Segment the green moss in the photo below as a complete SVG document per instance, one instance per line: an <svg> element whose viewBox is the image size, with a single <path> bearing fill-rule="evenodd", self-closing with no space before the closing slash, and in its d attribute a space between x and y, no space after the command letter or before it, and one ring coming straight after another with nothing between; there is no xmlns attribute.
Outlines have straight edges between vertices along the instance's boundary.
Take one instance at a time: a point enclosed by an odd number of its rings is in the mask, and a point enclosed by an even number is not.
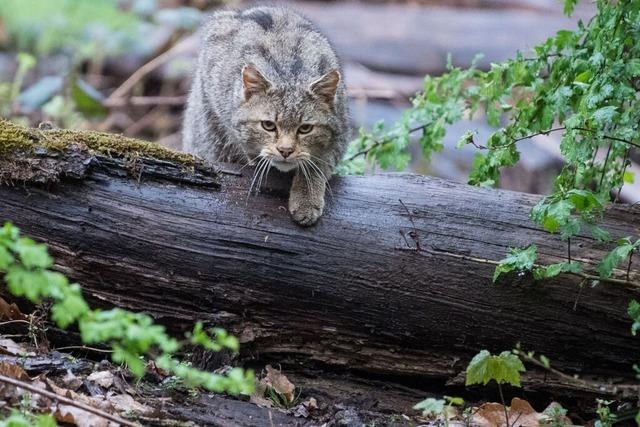
<svg viewBox="0 0 640 427"><path fill-rule="evenodd" d="M4 120L0 119L0 154L5 154L20 149L28 148L34 144L35 140L30 129L21 126Z"/></svg>
<svg viewBox="0 0 640 427"><path fill-rule="evenodd" d="M198 161L190 154L175 151L154 143L126 137L115 134L88 131L68 130L41 130L28 128L0 119L0 156L10 154L18 150L32 150L38 148L44 148L50 150L63 151L73 144L83 144L92 152L115 157L146 157L173 162L187 166L194 166Z"/></svg>

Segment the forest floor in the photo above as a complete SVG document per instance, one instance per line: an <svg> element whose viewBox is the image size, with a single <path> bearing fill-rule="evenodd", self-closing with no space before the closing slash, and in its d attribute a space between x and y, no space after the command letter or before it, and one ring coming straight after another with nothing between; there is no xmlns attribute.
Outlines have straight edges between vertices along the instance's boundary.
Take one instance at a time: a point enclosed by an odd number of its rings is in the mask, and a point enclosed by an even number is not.
<svg viewBox="0 0 640 427"><path fill-rule="evenodd" d="M467 388L455 379L448 381L420 381L385 377L290 359L258 360L246 355L239 359L228 353L214 353L188 348L183 356L197 367L224 373L238 364L256 371L256 388L253 395L236 397L212 393L188 385L149 362L144 378L135 378L125 366L111 363L109 347L90 347L81 345L78 334L58 329L43 317L46 307L38 307L30 314L24 314L19 307L0 298L0 317L3 321L0 337L0 411L13 408L25 414L50 413L59 423L88 427L123 425L168 426L383 426L415 426L442 425L446 416L451 426L468 426L489 427L504 423L505 407L499 403L500 397L495 387ZM554 393L568 411L555 401L552 393L506 387L508 397L515 396L509 405L514 426L575 425L582 425L594 418L592 393L587 395ZM444 394L464 396L467 402L448 410L430 406ZM413 406L429 397L434 399L426 405L434 412L426 416Z"/></svg>
<svg viewBox="0 0 640 427"><path fill-rule="evenodd" d="M268 365L259 374L258 390L253 396L235 397L211 393L187 387L174 377L168 375L160 369L151 367L143 379L135 379L125 367L115 365L102 357L106 350L80 346L63 348L59 350L45 350L46 342L41 342L38 347L0 335L0 376L12 378L20 383L11 385L0 380L0 400L3 406L16 408L25 413L51 413L59 423L88 427L123 425L165 426L355 426L441 426L444 420L442 413L426 418L410 407L424 398L424 391L387 381L369 380L343 373L329 373L325 370L306 369L291 374ZM448 416L450 426L468 426L491 427L503 420L504 407L498 403L479 403L463 411L455 409ZM538 413L526 400L514 398L509 408L517 426L548 425L540 420L561 420L567 425L573 425L570 419L560 412L561 406L554 401ZM263 394L266 386L274 388L271 394ZM217 372L223 372L231 367L223 366Z"/></svg>

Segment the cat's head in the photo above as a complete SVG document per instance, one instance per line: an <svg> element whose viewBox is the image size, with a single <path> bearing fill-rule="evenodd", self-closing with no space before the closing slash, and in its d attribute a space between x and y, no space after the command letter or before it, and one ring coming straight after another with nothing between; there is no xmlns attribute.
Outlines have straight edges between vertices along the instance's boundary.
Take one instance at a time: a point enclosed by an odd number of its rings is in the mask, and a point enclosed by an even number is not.
<svg viewBox="0 0 640 427"><path fill-rule="evenodd" d="M336 112L336 99L340 81L340 73L334 69L310 81L284 87L273 84L254 65L246 65L241 74L243 94L243 100L234 115L233 124L247 158L253 161L263 158L271 161L271 165L282 171L288 171L298 168L299 164L310 161L317 164L332 162L331 154L338 142L335 137L339 130L341 121Z"/></svg>

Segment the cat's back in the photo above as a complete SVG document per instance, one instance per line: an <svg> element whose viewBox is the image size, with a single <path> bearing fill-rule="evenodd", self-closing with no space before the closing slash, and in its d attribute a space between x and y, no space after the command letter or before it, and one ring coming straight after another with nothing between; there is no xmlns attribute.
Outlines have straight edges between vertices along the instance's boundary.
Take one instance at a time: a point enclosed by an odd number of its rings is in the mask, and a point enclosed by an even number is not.
<svg viewBox="0 0 640 427"><path fill-rule="evenodd" d="M319 77L333 68L341 68L338 59L328 39L305 17L286 7L263 7L250 8L240 11L226 11L213 14L205 26L204 43L203 49L207 54L207 68L214 74L222 76L226 74L237 75L243 66L250 63L254 65L271 81L276 84L280 82L288 84L307 81L312 77Z"/></svg>

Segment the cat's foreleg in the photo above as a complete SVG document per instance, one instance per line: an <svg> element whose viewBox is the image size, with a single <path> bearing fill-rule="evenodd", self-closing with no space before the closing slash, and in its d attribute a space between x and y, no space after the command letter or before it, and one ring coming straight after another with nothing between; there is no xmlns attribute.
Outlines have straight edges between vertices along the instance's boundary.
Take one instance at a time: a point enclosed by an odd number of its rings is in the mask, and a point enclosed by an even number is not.
<svg viewBox="0 0 640 427"><path fill-rule="evenodd" d="M331 177L331 172L322 168L322 174L317 170L312 167L304 165L298 168L292 182L289 199L289 211L294 221L303 226L310 226L316 223L323 213L325 204L326 178Z"/></svg>

